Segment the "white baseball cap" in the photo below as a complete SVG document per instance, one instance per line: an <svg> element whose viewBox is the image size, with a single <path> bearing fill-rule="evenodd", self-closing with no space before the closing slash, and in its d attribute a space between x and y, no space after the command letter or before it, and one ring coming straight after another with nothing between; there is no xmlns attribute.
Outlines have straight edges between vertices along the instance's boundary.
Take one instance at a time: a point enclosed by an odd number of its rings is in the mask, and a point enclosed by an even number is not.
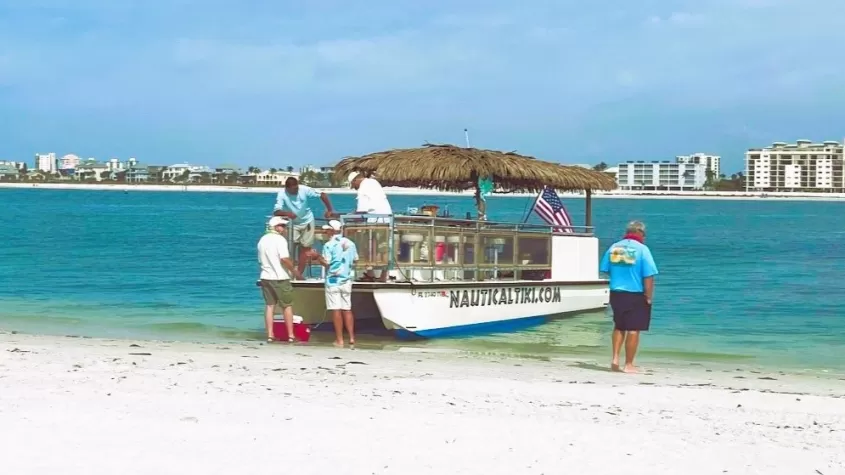
<svg viewBox="0 0 845 475"><path fill-rule="evenodd" d="M270 228L281 225L287 225L289 221L285 218L280 216L274 216L269 220L268 225Z"/></svg>
<svg viewBox="0 0 845 475"><path fill-rule="evenodd" d="M330 220L327 225L323 225L321 229L328 230L340 231L342 227L342 224L337 220Z"/></svg>
<svg viewBox="0 0 845 475"><path fill-rule="evenodd" d="M355 170L348 175L348 179L347 180L349 185L351 186L352 183L355 178L361 174Z"/></svg>

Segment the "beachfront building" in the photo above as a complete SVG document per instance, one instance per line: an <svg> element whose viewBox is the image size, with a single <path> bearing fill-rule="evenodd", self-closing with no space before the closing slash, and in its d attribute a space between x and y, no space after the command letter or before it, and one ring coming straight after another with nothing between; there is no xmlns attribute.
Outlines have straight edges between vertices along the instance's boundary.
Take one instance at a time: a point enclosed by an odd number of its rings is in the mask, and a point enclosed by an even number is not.
<svg viewBox="0 0 845 475"><path fill-rule="evenodd" d="M325 166L319 167L311 165L308 165L300 168L300 174L310 173L329 174L333 173L334 169L334 166ZM292 171L292 167L288 167L288 172Z"/></svg>
<svg viewBox="0 0 845 475"><path fill-rule="evenodd" d="M676 163L684 163L682 164L691 163L697 164L699 163L704 164L707 174L711 176L713 181L719 180L721 175L720 162L721 157L717 155L711 155L703 153L697 153L690 155L686 155L676 156Z"/></svg>
<svg viewBox="0 0 845 475"><path fill-rule="evenodd" d="M79 165L81 161L80 157L74 154L66 154L59 159L58 170L74 170Z"/></svg>
<svg viewBox="0 0 845 475"><path fill-rule="evenodd" d="M271 170L253 172L241 175L240 180L242 184L248 185L279 186L283 186L288 177L293 177L299 179L301 174L294 172Z"/></svg>
<svg viewBox="0 0 845 475"><path fill-rule="evenodd" d="M215 168L211 176L211 182L214 184L237 184L239 181L243 171L235 165L224 165L220 167Z"/></svg>
<svg viewBox="0 0 845 475"><path fill-rule="evenodd" d="M162 181L179 182L199 182L206 174L210 177L212 170L206 166L193 166L186 163L169 165L161 173L161 177Z"/></svg>
<svg viewBox="0 0 845 475"><path fill-rule="evenodd" d="M109 168L109 171L114 172L116 173L125 170L124 163L123 163L117 158L113 158L106 162Z"/></svg>
<svg viewBox="0 0 845 475"><path fill-rule="evenodd" d="M0 166L9 166L14 168L18 170L26 170L27 168L25 162L20 162L5 160L0 160Z"/></svg>
<svg viewBox="0 0 845 475"><path fill-rule="evenodd" d="M150 181L151 176L150 169L148 166L139 163L132 157L127 163L125 169L125 181L128 183L144 183Z"/></svg>
<svg viewBox="0 0 845 475"><path fill-rule="evenodd" d="M46 154L35 154L34 164L36 170L52 174L58 172L58 165L57 161L56 154L51 152Z"/></svg>
<svg viewBox="0 0 845 475"><path fill-rule="evenodd" d="M814 143L808 140L799 140L793 144L782 142L775 142L769 147L750 149L745 153L745 183L746 191L804 191L845 192L845 176L843 176L843 145L835 141L827 141L820 143Z"/></svg>
<svg viewBox="0 0 845 475"><path fill-rule="evenodd" d="M108 163L104 162L98 162L92 159L89 159L80 163L76 170L74 177L81 181L101 181L109 178L111 171Z"/></svg>
<svg viewBox="0 0 845 475"><path fill-rule="evenodd" d="M630 161L618 164L618 171L616 176L618 188L622 190L650 190L683 191L699 190L703 188L707 178L706 165L702 163L681 163L666 161Z"/></svg>
<svg viewBox="0 0 845 475"><path fill-rule="evenodd" d="M16 166L12 164L8 164L0 163L0 181L17 181L20 176L20 170Z"/></svg>

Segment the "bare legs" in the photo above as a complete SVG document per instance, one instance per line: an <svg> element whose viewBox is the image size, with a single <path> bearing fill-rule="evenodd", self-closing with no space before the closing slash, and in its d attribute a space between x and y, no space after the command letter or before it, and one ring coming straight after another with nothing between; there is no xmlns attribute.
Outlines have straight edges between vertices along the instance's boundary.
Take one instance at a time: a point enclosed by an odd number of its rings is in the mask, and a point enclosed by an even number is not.
<svg viewBox="0 0 845 475"><path fill-rule="evenodd" d="M625 366L623 371L627 373L636 373L637 369L633 363L638 348L640 333L639 331L630 331L626 333L625 344Z"/></svg>
<svg viewBox="0 0 845 475"><path fill-rule="evenodd" d="M273 321L275 305L265 305L265 316L264 314L265 321L265 325L266 333L268 341L276 340L275 339L273 328Z"/></svg>
<svg viewBox="0 0 845 475"><path fill-rule="evenodd" d="M619 357L622 345L625 339L625 335L623 331L614 329L612 335L612 354L611 371L620 371L619 362Z"/></svg>
<svg viewBox="0 0 845 475"><path fill-rule="evenodd" d="M637 369L634 365L634 360L638 348L640 333L639 331L625 331L614 329L612 337L612 354L611 371L620 371L619 358L623 342L625 347L625 366L621 371L628 373L636 373Z"/></svg>
<svg viewBox="0 0 845 475"><path fill-rule="evenodd" d="M338 309L336 310L331 310L332 318L335 331L336 338L334 344L335 346L340 347L344 346L343 334L343 330L342 311Z"/></svg>
<svg viewBox="0 0 845 475"><path fill-rule="evenodd" d="M273 327L275 309L275 305L265 305L265 327L268 341L275 341L275 337ZM293 337L293 310L292 306L284 307L283 314L285 323L289 339Z"/></svg>
<svg viewBox="0 0 845 475"><path fill-rule="evenodd" d="M351 346L354 346L355 342L354 323L354 316L351 310L343 310L343 318L346 329L348 333Z"/></svg>
<svg viewBox="0 0 845 475"><path fill-rule="evenodd" d="M312 248L308 247L300 246L299 248L298 263L297 267L300 274L304 275L304 271L306 267L311 261L310 253Z"/></svg>
<svg viewBox="0 0 845 475"><path fill-rule="evenodd" d="M343 331L345 325L349 337L350 345L354 346L355 342L354 327L354 316L351 310L331 310L336 339L335 340L334 345L338 347L343 347L344 345Z"/></svg>
<svg viewBox="0 0 845 475"><path fill-rule="evenodd" d="M293 341L294 337L293 320L293 306L288 306L284 308L283 313L285 324L287 330L289 341Z"/></svg>

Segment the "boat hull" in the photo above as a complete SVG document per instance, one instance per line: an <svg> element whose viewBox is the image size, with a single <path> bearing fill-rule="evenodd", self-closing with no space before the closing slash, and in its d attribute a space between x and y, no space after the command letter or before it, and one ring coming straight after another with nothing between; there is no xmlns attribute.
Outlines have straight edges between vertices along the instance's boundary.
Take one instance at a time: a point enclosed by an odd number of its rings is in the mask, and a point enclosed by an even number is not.
<svg viewBox="0 0 845 475"><path fill-rule="evenodd" d="M539 325L551 319L606 308L609 296L607 281L599 280L578 282L544 281L453 282L401 283L354 283L352 303L357 329L386 329L399 339L420 339L454 337L517 331ZM296 282L295 313L303 317L305 323L319 326L332 320L326 311L322 283L310 282Z"/></svg>

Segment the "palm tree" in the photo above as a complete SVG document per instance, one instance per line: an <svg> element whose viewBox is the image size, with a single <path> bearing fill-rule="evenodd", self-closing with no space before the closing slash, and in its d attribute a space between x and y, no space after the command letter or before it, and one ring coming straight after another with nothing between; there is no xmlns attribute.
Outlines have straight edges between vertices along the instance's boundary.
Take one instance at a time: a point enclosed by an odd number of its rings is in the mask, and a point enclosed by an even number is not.
<svg viewBox="0 0 845 475"><path fill-rule="evenodd" d="M609 168L607 164L603 161L593 167L594 170L599 171L604 171L608 168Z"/></svg>

